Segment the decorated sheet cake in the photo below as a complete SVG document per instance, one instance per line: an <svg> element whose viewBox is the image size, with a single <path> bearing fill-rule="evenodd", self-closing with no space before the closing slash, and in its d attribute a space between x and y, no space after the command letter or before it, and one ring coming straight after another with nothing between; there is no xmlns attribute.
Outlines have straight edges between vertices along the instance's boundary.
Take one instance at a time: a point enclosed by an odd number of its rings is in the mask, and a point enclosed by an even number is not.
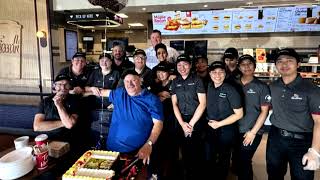
<svg viewBox="0 0 320 180"><path fill-rule="evenodd" d="M63 180L87 179L90 180L104 180L109 179L111 180L115 173L111 168L113 164L117 159L120 153L116 152L108 151L92 150L88 150L90 151L85 152L62 177Z"/></svg>

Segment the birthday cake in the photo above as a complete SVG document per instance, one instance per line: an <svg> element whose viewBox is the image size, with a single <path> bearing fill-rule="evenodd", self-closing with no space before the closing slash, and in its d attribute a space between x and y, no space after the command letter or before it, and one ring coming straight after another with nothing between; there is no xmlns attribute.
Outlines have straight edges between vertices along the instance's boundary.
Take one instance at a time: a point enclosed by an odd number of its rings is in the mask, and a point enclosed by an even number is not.
<svg viewBox="0 0 320 180"><path fill-rule="evenodd" d="M99 180L111 180L115 173L111 168L113 164L117 159L119 155L119 152L106 151L94 150L89 150L82 155L63 176L61 180L74 180L78 179Z"/></svg>

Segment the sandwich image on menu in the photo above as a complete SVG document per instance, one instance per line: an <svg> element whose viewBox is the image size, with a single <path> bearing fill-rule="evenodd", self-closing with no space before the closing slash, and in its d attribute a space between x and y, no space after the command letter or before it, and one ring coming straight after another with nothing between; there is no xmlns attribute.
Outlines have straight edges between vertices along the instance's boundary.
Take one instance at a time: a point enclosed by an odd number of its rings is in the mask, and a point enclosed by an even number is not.
<svg viewBox="0 0 320 180"><path fill-rule="evenodd" d="M181 26L181 28L186 29L190 29L191 27L191 22L186 18L183 19L179 21L179 22Z"/></svg>
<svg viewBox="0 0 320 180"><path fill-rule="evenodd" d="M219 26L218 25L214 25L213 28L213 30L217 30L215 31L219 30Z"/></svg>
<svg viewBox="0 0 320 180"><path fill-rule="evenodd" d="M195 17L193 18L192 19L191 24L191 28L194 29L198 29L202 28L206 25L208 21L206 20L199 20L199 19Z"/></svg>

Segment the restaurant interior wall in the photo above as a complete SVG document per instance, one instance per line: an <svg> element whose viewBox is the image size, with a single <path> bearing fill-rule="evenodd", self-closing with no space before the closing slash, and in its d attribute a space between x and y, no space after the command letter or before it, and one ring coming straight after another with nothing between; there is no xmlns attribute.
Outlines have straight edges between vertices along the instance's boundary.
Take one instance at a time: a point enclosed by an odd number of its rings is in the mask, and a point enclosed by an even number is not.
<svg viewBox="0 0 320 180"><path fill-rule="evenodd" d="M20 34L17 34L18 40L16 41L20 47L17 58L9 62L7 58L12 56L7 53L0 53L0 69L1 73L0 82L0 91L6 93L12 93L12 95L4 94L0 94L0 104L6 103L15 104L37 104L40 99L39 96L29 96L17 95L13 93L40 93L39 88L39 82L42 81L43 93L51 93L51 74L50 51L50 34L48 29L47 4L46 0L13 0L9 1L0 1L0 19L17 23L21 27ZM42 48L39 44L39 50L37 47L38 40L36 36L37 29L36 23L38 26L38 30L44 31L46 34L47 46ZM0 32L0 36L5 39L5 37L11 30L3 26ZM39 68L41 68L41 75L42 79L39 81ZM41 66L39 67L38 57L39 57Z"/></svg>

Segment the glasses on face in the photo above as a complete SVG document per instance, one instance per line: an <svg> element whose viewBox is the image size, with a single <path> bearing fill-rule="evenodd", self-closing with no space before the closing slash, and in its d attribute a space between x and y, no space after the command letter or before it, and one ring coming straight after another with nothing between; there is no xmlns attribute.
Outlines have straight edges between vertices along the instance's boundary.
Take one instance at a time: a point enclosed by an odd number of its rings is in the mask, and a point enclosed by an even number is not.
<svg viewBox="0 0 320 180"><path fill-rule="evenodd" d="M137 60L145 60L145 56L134 56L134 59Z"/></svg>
<svg viewBox="0 0 320 180"><path fill-rule="evenodd" d="M70 84L66 83L56 83L54 84L55 86L56 87L60 88L63 87L68 89L71 88Z"/></svg>

